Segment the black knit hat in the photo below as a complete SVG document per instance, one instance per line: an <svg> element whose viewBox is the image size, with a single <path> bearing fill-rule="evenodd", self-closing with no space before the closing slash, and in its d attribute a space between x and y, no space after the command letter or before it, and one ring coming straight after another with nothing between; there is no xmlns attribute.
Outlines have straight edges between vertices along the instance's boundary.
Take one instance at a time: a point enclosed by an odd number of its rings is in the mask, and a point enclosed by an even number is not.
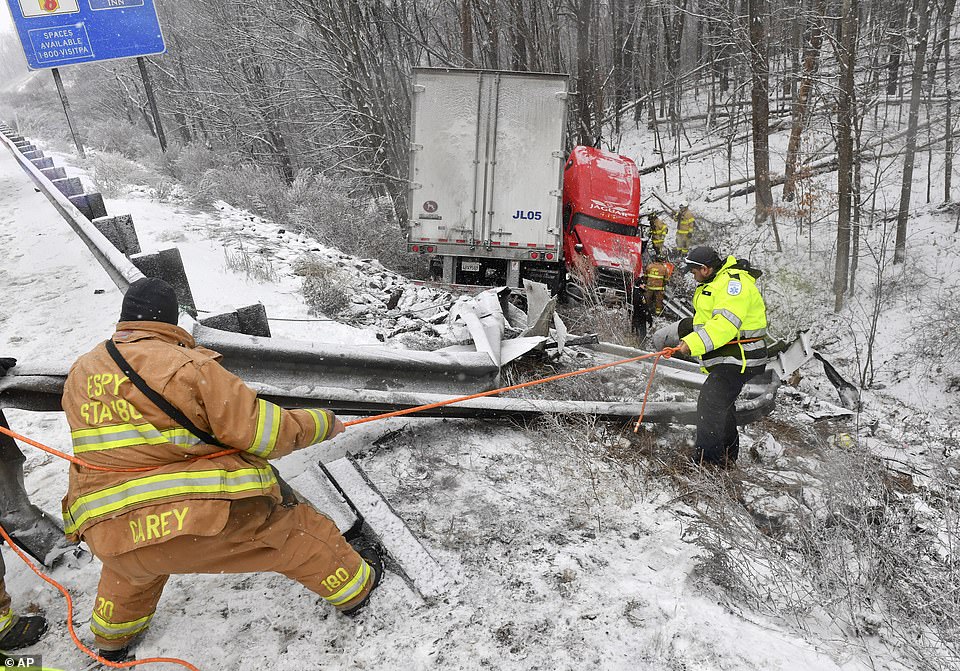
<svg viewBox="0 0 960 671"><path fill-rule="evenodd" d="M684 261L686 264L686 271L692 271L695 267L707 266L715 270L720 268L722 264L722 260L717 251L710 247L704 246L698 246L689 252Z"/></svg>
<svg viewBox="0 0 960 671"><path fill-rule="evenodd" d="M179 317L179 305L175 291L171 285L159 278L143 278L131 284L123 299L119 321L158 321L176 325Z"/></svg>

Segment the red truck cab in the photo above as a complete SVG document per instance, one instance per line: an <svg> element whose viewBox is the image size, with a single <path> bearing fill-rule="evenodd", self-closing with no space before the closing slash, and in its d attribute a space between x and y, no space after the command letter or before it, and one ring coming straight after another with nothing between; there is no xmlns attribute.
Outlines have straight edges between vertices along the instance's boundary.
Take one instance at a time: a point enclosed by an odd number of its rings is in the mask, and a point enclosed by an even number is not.
<svg viewBox="0 0 960 671"><path fill-rule="evenodd" d="M637 166L630 158L587 146L575 146L564 166L563 191L563 242L566 267L575 287L578 282L600 294L611 292L633 301L634 286L643 279L642 252L643 248L639 217L641 187Z"/></svg>

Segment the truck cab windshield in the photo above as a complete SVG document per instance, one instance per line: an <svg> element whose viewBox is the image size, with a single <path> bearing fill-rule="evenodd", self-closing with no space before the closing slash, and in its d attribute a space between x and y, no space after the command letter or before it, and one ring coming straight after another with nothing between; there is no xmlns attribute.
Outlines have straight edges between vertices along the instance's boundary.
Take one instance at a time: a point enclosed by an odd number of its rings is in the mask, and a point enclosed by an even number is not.
<svg viewBox="0 0 960 671"><path fill-rule="evenodd" d="M577 213L573 215L572 226L576 226L580 225L618 235L635 237L639 235L639 227L627 225L604 220L581 213Z"/></svg>

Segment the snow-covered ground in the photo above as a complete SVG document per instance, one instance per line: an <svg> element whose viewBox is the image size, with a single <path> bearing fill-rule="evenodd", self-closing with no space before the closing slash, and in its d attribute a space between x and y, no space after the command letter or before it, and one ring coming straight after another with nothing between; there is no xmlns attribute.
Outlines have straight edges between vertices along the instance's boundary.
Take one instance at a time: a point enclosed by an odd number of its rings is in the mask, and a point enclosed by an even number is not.
<svg viewBox="0 0 960 671"><path fill-rule="evenodd" d="M333 445L290 456L282 468L341 449L356 453L366 472L459 585L439 603L424 604L398 579L389 577L356 621L336 616L312 594L278 575L176 576L169 582L152 625L138 649L138 657L179 656L201 669L730 669L799 671L809 669L908 669L911 663L890 632L854 630L828 614L826 603L795 612L780 605L795 602L772 593L754 603L738 602L711 580L721 568L702 540L703 505L726 486L737 490L744 509L776 520L794 511L807 474L813 499L828 476L808 446L837 451L847 435L866 441L925 485L947 471L958 444L955 396L915 361L898 364L915 329L916 306L905 293L894 293L885 307L876 346L879 379L887 388L864 393L865 410L857 419L814 419L838 397L814 361L806 366L797 388L785 388L774 417L744 429L742 467L729 478L679 469L671 456L691 432L683 426L636 434L573 417L568 424L547 420L528 426L470 420L390 419L351 428ZM410 287L377 264L355 260L222 203L215 211L195 211L174 198L160 201L144 190L106 201L110 214L132 213L145 251L175 245L181 250L198 308L216 313L263 301L269 316L301 321L271 321L274 335L374 347L399 326L402 311L444 300L440 294ZM17 356L26 370L63 365L111 334L121 295L5 150L0 153L0 277L6 290L0 312L0 356ZM742 199L728 216L725 203L703 204L704 186L715 179L709 162L685 165L683 195L733 254L742 246L771 276L768 298L785 337L798 319L846 376L856 377L855 312L831 318L829 239L808 252L806 240L782 229L787 250L778 257L749 219L749 209ZM5 550L8 586L19 609L37 607L48 615L52 628L36 648L50 668L81 669L86 663L67 636L63 599ZM952 219L925 207L911 223L910 265L897 273L922 268L940 296L956 296L957 242ZM310 313L293 271L307 254L340 265L364 283L348 326ZM64 463L27 446L27 488L35 504L56 514L67 483ZM84 640L99 572L97 561L52 572L75 595L75 623ZM69 432L61 415L9 411L13 429L66 452ZM241 247L261 267L269 260L268 279L256 279L229 260ZM788 289L791 276L823 286L823 295L799 300ZM392 316L383 304L398 287L405 295ZM641 137L627 153L644 151ZM752 444L759 462L745 454ZM743 518L730 512L730 525Z"/></svg>

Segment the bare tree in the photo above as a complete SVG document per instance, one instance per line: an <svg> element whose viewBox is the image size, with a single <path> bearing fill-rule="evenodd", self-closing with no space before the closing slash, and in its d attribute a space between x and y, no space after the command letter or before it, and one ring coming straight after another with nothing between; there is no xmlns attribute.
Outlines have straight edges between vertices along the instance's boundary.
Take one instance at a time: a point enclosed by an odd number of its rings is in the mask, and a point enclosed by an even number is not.
<svg viewBox="0 0 960 671"><path fill-rule="evenodd" d="M592 146L598 139L599 131L594 128L594 116L592 112L592 108L599 93L596 83L595 63L591 57L590 42L590 31L593 0L579 0L576 6L577 32L577 57L578 127L579 143Z"/></svg>
<svg viewBox="0 0 960 671"><path fill-rule="evenodd" d="M748 10L752 80L751 94L754 166L756 185L756 205L755 220L760 223L766 220L773 205L773 198L770 184L769 167L769 68L766 24L768 13L767 0L747 0Z"/></svg>
<svg viewBox="0 0 960 671"><path fill-rule="evenodd" d="M850 263L850 222L853 161L853 122L854 70L856 55L857 15L857 0L843 0L841 12L841 36L837 51L840 68L840 84L837 102L838 186L839 205L837 231L834 285L835 311L839 312L843 306Z"/></svg>
<svg viewBox="0 0 960 671"><path fill-rule="evenodd" d="M823 31L822 18L825 12L826 0L817 0L813 15L809 17L809 34L807 46L804 52L802 76L793 107L793 123L787 149L784 177L783 200L790 202L794 199L795 191L796 172L799 161L801 136L807 120L807 108L814 82L814 78L819 67L820 51L823 39Z"/></svg>
<svg viewBox="0 0 960 671"><path fill-rule="evenodd" d="M929 33L931 0L918 0L919 19L917 30L917 39L913 71L911 79L911 93L902 183L898 215L894 257L893 263L902 263L905 258L907 227L910 204L914 163L917 145L917 132L921 92Z"/></svg>

